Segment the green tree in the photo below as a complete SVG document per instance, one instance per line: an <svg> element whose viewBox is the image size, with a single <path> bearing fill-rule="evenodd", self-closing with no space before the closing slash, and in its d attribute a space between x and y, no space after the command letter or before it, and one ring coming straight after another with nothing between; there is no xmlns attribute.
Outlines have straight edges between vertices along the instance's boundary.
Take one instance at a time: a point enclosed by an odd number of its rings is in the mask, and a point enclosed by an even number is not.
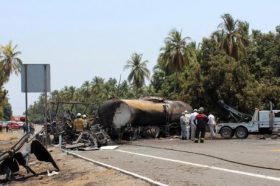
<svg viewBox="0 0 280 186"><path fill-rule="evenodd" d="M165 46L160 49L160 53L158 61L159 66L163 67L164 70L165 68L167 72L177 72L175 73L182 71L185 65L189 62L187 57L186 59L186 56L187 40L191 38L187 37L182 37L182 33L176 30L171 30L169 34L165 39Z"/></svg>
<svg viewBox="0 0 280 186"><path fill-rule="evenodd" d="M67 102L73 101L76 100L76 93L75 95L76 91L76 88L73 86L66 86L62 89L61 98L61 99Z"/></svg>
<svg viewBox="0 0 280 186"><path fill-rule="evenodd" d="M12 73L14 72L16 75L20 72L22 61L18 56L22 53L21 52L16 50L17 46L16 44L13 48L12 43L13 42L9 42L7 45L1 46L0 51L0 69L1 73L0 74L0 112L3 113L3 105L6 98L7 92L3 87L4 84L8 81L11 74ZM2 118L2 114L0 114L0 118Z"/></svg>
<svg viewBox="0 0 280 186"><path fill-rule="evenodd" d="M129 69L130 69L130 72L128 76L128 81L133 84L136 88L137 92L140 93L142 88L145 84L145 79L149 79L150 77L150 72L147 67L147 65L148 61L146 60L142 61L142 54L133 53L124 68L124 70Z"/></svg>
<svg viewBox="0 0 280 186"><path fill-rule="evenodd" d="M175 72L177 82L174 87L174 91L176 92L178 88L178 73L183 71L183 70L187 64L190 64L190 62L193 58L197 58L194 56L192 51L192 47L188 47L187 40L191 38L187 37L183 37L181 33L181 32L178 31L174 29L170 31L169 35L165 38L164 45L165 46L160 49L160 54L158 60L158 65L161 69L165 71L167 75Z"/></svg>
<svg viewBox="0 0 280 186"><path fill-rule="evenodd" d="M152 88L149 89L154 91L150 91L148 92L154 93L155 96L164 97L170 99L177 99L178 94L179 93L174 91L174 87L178 86L177 85L177 80L178 78L175 73L171 74L166 74L166 72L157 66L154 69L154 71L151 82Z"/></svg>
<svg viewBox="0 0 280 186"><path fill-rule="evenodd" d="M156 65L153 71L154 71L151 81L151 85L152 85L156 93L160 92L161 91L163 87L163 83L165 82L166 78L166 73Z"/></svg>
<svg viewBox="0 0 280 186"><path fill-rule="evenodd" d="M247 54L248 52L247 56L244 60L243 58L243 63L245 63L249 65L251 73L253 73L258 81L263 82L271 83L280 85L280 78L280 55L279 50L280 52L280 32L272 33L274 32L264 33L259 32L261 31L253 30L252 39L252 44L248 47Z"/></svg>
<svg viewBox="0 0 280 186"><path fill-rule="evenodd" d="M37 123L39 124L43 124L44 122L44 116L45 112L44 114L45 108L45 99L44 94L41 94L38 99L38 100L33 103L33 104L28 107L28 118L29 116L28 120L31 122ZM55 109L54 107L53 109Z"/></svg>
<svg viewBox="0 0 280 186"><path fill-rule="evenodd" d="M220 30L221 34L225 37L220 41L220 48L224 50L228 55L235 58L236 60L241 59L241 57L245 55L246 50L245 49L248 45L248 36L249 24L246 22L242 22L238 20L234 20L232 16L229 14L225 14L221 16L221 17L224 21L217 26L222 30Z"/></svg>
<svg viewBox="0 0 280 186"><path fill-rule="evenodd" d="M242 63L247 64L250 70L250 73L252 73L257 81L261 84L261 94L259 98L264 105L267 109L268 101L272 101L276 109L280 107L280 74L280 32L279 27L276 27L276 32L262 33L256 29L252 31L251 41L252 41L247 50L247 57L242 60Z"/></svg>
<svg viewBox="0 0 280 186"><path fill-rule="evenodd" d="M90 90L91 88L90 81L85 81L82 85L80 89L81 95L83 100L81 101L86 101L84 102L88 101L91 95Z"/></svg>
<svg viewBox="0 0 280 186"><path fill-rule="evenodd" d="M2 52L3 56L1 59L1 64L2 62L1 68L2 71L8 78L13 71L16 74L18 74L20 71L22 63L22 60L18 57L21 53L21 52L16 50L17 46L16 44L13 48L12 43L13 42L10 42L6 45L1 47Z"/></svg>
<svg viewBox="0 0 280 186"><path fill-rule="evenodd" d="M3 110L3 119L7 121L11 119L12 115L12 108L10 103L6 100L4 103Z"/></svg>

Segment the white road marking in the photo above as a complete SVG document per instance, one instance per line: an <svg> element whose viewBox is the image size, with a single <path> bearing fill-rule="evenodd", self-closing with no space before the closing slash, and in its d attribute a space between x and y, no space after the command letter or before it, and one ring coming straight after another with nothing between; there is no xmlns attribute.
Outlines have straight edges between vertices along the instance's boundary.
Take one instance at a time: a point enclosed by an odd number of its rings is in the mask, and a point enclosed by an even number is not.
<svg viewBox="0 0 280 186"><path fill-rule="evenodd" d="M140 175L123 169L100 162L89 158L87 158L76 153L65 150L61 150L67 153L83 159L91 162L104 167L116 170L131 176L141 179L158 186L169 186L166 184L164 184L160 182L153 180L147 177L143 176Z"/></svg>
<svg viewBox="0 0 280 186"><path fill-rule="evenodd" d="M213 166L206 165L194 163L173 159L166 158L155 156L150 155L146 154L138 153L122 150L116 150L116 151L129 154L141 156L151 158L167 161L183 164L188 165L199 167L212 169L215 170L237 174L243 175L260 178L270 180L279 181L280 183L280 179L279 177L275 177L259 174L258 174L247 172L235 170L224 168L217 167Z"/></svg>

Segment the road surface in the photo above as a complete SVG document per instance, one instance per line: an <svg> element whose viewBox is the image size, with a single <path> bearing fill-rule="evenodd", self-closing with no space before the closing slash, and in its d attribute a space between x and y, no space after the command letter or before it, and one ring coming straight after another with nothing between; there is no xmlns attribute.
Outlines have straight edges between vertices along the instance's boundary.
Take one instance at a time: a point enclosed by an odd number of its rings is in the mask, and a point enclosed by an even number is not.
<svg viewBox="0 0 280 186"><path fill-rule="evenodd" d="M194 154L189 152L201 153L237 162L276 169L280 169L280 141L268 139L266 140L251 139L239 140L208 140L203 144L195 144L190 141L183 141L179 139L163 139L161 140L139 140L131 143L120 145L118 149L114 150L82 151L75 151L73 152L87 158L129 171L167 185L255 185L280 185L280 170L272 170L247 166L242 165L226 161L203 155ZM176 151L168 149L175 149Z"/></svg>

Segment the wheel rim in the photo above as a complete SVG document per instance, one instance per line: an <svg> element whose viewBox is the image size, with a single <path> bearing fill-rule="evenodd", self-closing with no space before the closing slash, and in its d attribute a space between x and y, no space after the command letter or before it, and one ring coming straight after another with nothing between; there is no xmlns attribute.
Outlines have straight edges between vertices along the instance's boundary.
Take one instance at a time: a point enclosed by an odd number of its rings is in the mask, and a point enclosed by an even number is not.
<svg viewBox="0 0 280 186"><path fill-rule="evenodd" d="M238 130L237 128L236 135L236 136L240 138L244 138L246 136L246 132L243 128L239 128Z"/></svg>
<svg viewBox="0 0 280 186"><path fill-rule="evenodd" d="M232 130L229 128L223 128L222 132L222 136L226 138L230 138L232 133Z"/></svg>

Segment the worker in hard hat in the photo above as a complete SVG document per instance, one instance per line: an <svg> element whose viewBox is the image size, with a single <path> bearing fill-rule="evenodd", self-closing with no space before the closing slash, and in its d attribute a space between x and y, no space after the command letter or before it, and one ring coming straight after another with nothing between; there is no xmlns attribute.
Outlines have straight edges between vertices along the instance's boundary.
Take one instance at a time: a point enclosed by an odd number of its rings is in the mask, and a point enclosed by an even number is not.
<svg viewBox="0 0 280 186"><path fill-rule="evenodd" d="M183 112L182 111L182 116L180 118L181 134L181 138L184 140L189 139L190 135L190 131L189 133L190 127L190 115L187 110Z"/></svg>
<svg viewBox="0 0 280 186"><path fill-rule="evenodd" d="M194 109L192 113L190 115L190 120L191 134L191 140L193 140L194 142L195 134L196 126L194 122L195 118L198 113L197 114L197 109Z"/></svg>
<svg viewBox="0 0 280 186"><path fill-rule="evenodd" d="M194 121L196 125L195 137L195 141L194 142L196 143L201 142L199 143L204 143L205 132L207 124L208 124L208 120L209 120L207 116L204 113L204 108L202 107L201 106L198 110L198 115L196 116Z"/></svg>
<svg viewBox="0 0 280 186"><path fill-rule="evenodd" d="M80 117L82 117L81 113L77 113L76 118L74 121L73 128L74 132L76 133L83 132L84 130L84 120Z"/></svg>
<svg viewBox="0 0 280 186"><path fill-rule="evenodd" d="M83 113L82 118L84 122L84 129L88 129L88 125L87 116L88 115L84 114Z"/></svg>

